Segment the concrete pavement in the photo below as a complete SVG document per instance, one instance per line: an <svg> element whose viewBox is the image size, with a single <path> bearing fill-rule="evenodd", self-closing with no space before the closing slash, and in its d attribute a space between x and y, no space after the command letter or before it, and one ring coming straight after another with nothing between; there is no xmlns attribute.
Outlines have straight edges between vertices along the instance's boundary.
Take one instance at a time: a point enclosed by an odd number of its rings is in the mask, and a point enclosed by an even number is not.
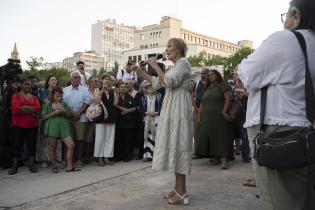
<svg viewBox="0 0 315 210"><path fill-rule="evenodd" d="M165 194L172 188L174 180L173 174L166 172L156 172L150 169L150 163L144 163L141 161L132 161L128 163L118 163L113 166L98 167L96 164L83 167L82 172L66 173L63 171L58 174L52 174L49 169L42 169L39 173L31 174L25 167L20 169L18 175L8 176L6 171L0 171L0 208L23 209L78 209L139 210L157 210L176 209L203 210L207 209L214 210L253 210L251 209L259 210L259 205L258 200L255 196L256 192L256 188L243 187L242 184L246 178L252 177L252 168L251 164L246 164L238 160L231 162L229 170L223 170L219 167L209 166L207 159L193 160L192 174L188 177L187 184L188 192L190 196L190 206L172 206L167 204L161 197Z"/></svg>

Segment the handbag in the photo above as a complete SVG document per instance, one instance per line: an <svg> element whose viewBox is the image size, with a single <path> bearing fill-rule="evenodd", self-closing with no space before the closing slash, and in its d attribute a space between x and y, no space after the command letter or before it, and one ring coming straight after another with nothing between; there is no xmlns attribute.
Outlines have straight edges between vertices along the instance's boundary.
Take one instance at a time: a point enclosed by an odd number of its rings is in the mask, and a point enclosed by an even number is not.
<svg viewBox="0 0 315 210"><path fill-rule="evenodd" d="M107 110L102 102L100 104L96 104L94 103L89 106L86 112L86 115L89 120L95 123L98 123L105 122L105 121L107 118L108 114Z"/></svg>
<svg viewBox="0 0 315 210"><path fill-rule="evenodd" d="M261 100L260 123L259 131L253 142L254 142L254 157L260 166L264 166L271 169L292 169L307 166L315 163L315 131L313 127L313 123L315 119L315 99L312 81L308 64L305 39L301 33L294 31L293 32L298 40L303 52L305 59L305 92L306 116L310 123L310 127L281 126L263 125L266 105L268 87L263 87L261 90Z"/></svg>
<svg viewBox="0 0 315 210"><path fill-rule="evenodd" d="M233 97L231 106L229 110L229 114L231 118L232 122L239 122L243 120L244 118L244 110L240 102L239 102L234 98Z"/></svg>

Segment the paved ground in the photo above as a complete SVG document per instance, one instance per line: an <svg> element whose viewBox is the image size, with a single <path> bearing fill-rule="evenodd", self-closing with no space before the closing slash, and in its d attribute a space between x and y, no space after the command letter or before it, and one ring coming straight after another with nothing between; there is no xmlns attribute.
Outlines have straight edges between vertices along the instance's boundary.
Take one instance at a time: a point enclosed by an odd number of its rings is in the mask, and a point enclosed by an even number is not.
<svg viewBox="0 0 315 210"><path fill-rule="evenodd" d="M172 206L167 204L161 197L172 188L174 179L173 175L166 172L154 172L150 167L150 163L144 163L141 161L132 161L128 163L118 163L112 166L99 167L95 165L90 165L83 168L81 172L69 173L61 172L58 174L52 174L49 169L42 169L38 174L30 174L26 168L22 168L17 175L12 176L8 176L6 171L0 171L0 209L12 208L9 209L58 209L81 210L99 209L112 210L163 210L172 209L203 210L207 209L214 210L259 210L258 200L255 196L256 192L256 188L251 188L243 187L242 184L245 179L252 176L252 171L251 164L245 164L238 160L231 162L229 170L223 170L219 167L208 166L206 159L193 161L193 166L192 173L188 178L187 182L190 199L190 206Z"/></svg>

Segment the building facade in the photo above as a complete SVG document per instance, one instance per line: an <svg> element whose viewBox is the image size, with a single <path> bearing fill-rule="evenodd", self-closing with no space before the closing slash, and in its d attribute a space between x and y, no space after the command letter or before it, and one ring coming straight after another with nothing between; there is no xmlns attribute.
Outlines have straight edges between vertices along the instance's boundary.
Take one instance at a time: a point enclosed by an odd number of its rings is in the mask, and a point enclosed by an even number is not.
<svg viewBox="0 0 315 210"><path fill-rule="evenodd" d="M105 65L104 57L94 51L88 51L84 52L76 52L72 57L68 57L65 59L63 59L63 67L69 70L69 71L73 71L76 70L76 63L79 61L83 61L85 64L85 70L91 73L95 70L99 71L102 67L103 69Z"/></svg>
<svg viewBox="0 0 315 210"><path fill-rule="evenodd" d="M94 24L92 25L91 40L91 49L98 53L103 55L105 59L105 69L110 71L117 61L120 67L124 66L126 62L123 58L123 54L124 52L133 48L134 32L136 29L136 27L128 26L123 25L125 24L117 24L115 19L108 19L104 21L99 20Z"/></svg>
<svg viewBox="0 0 315 210"><path fill-rule="evenodd" d="M43 65L43 69L47 69L58 68L63 68L63 62L55 62L51 63L46 63Z"/></svg>
<svg viewBox="0 0 315 210"><path fill-rule="evenodd" d="M163 17L159 24L157 24L146 26L139 30L136 30L134 34L134 48L124 53L124 60L133 60L134 62L138 62L141 60L145 60L157 53L164 53L167 43L169 39L174 37L181 38L186 42L188 48L187 57L199 54L200 52L205 51L210 59L213 55L219 55L225 57L232 55L243 47L248 47L253 48L253 43L249 40L244 40L234 43L226 41L206 35L201 34L182 28L182 21L172 17L167 16Z"/></svg>

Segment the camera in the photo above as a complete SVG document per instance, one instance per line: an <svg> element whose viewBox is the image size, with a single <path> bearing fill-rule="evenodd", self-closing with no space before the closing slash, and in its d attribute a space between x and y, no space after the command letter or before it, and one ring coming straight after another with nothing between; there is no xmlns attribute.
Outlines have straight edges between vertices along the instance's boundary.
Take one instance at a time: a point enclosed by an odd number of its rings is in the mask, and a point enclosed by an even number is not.
<svg viewBox="0 0 315 210"><path fill-rule="evenodd" d="M155 56L156 60L162 59L164 56L163 54L157 53ZM140 61L139 64L139 66L144 66L148 64L147 61Z"/></svg>
<svg viewBox="0 0 315 210"><path fill-rule="evenodd" d="M21 81L22 73L22 69L20 64L20 60L12 59L8 59L8 63L0 67L0 81L2 84L5 80L8 84Z"/></svg>

